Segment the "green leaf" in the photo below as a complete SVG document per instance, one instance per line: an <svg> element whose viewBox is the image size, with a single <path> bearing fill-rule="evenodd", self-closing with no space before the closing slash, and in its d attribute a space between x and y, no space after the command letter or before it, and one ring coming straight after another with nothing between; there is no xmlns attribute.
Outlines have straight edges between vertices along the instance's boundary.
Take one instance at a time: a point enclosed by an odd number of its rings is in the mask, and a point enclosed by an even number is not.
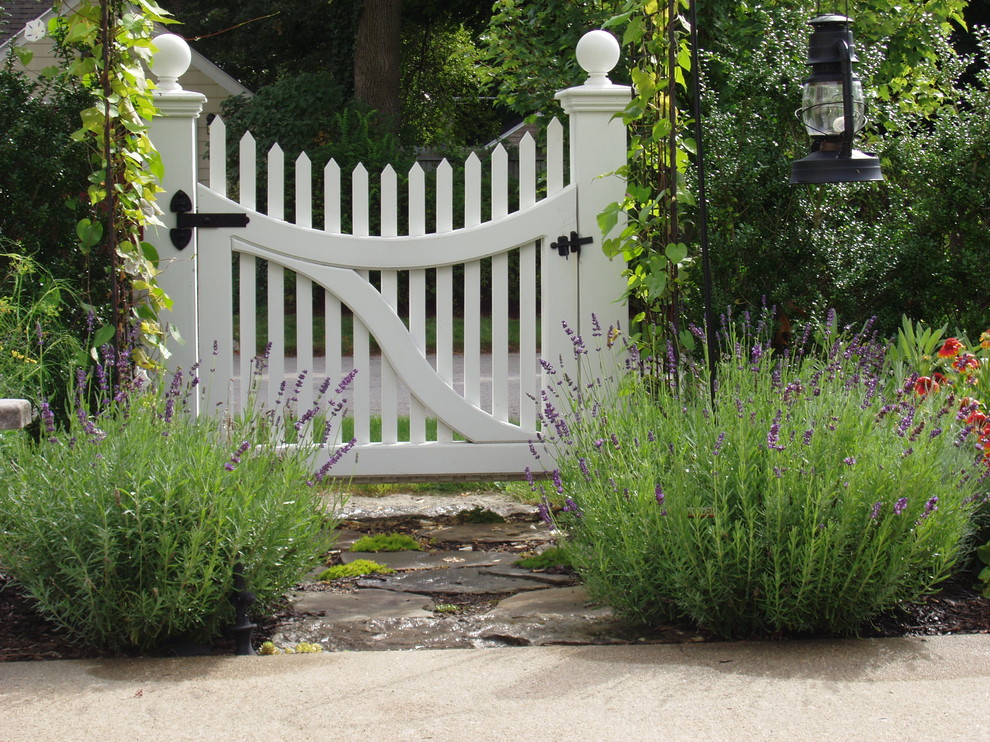
<svg viewBox="0 0 990 742"><path fill-rule="evenodd" d="M94 222L87 218L83 218L76 224L76 234L80 241L84 254L88 254L92 248L99 244L103 236L103 224L98 221Z"/></svg>
<svg viewBox="0 0 990 742"><path fill-rule="evenodd" d="M682 243L672 243L667 245L664 252L669 260L676 265L682 262L687 257L688 249L686 245Z"/></svg>
<svg viewBox="0 0 990 742"><path fill-rule="evenodd" d="M115 327L107 325L98 329L94 335L93 340L93 347L97 348L101 347L111 341L115 334Z"/></svg>
<svg viewBox="0 0 990 742"><path fill-rule="evenodd" d="M14 50L21 64L26 67L29 65L35 53L25 47L15 47Z"/></svg>

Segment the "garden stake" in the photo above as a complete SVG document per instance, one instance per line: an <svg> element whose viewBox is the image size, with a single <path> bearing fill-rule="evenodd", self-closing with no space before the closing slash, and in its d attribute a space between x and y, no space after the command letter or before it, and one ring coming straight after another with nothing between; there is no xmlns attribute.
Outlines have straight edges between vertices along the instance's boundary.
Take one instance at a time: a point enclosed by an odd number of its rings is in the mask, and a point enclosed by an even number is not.
<svg viewBox="0 0 990 742"><path fill-rule="evenodd" d="M237 644L235 654L240 655L256 655L252 645L252 633L257 626L249 621L247 610L256 600L255 594L247 590L243 574L243 566L241 562L236 562L233 569L234 585L234 591L231 597L231 602L235 605L236 611L235 624L232 629Z"/></svg>

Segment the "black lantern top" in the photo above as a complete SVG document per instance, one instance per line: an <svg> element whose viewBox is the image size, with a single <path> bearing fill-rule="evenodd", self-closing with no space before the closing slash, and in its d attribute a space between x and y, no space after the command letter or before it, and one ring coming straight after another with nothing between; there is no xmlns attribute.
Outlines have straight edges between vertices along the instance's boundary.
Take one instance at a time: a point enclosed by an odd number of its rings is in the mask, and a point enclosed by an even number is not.
<svg viewBox="0 0 990 742"><path fill-rule="evenodd" d="M850 19L843 15L829 14L817 17L809 22L813 29L809 43L808 63L812 70L803 85L802 108L797 112L813 141L812 154L792 164L791 183L859 182L883 180L878 158L855 150L852 145L855 135L865 124L865 104L861 80L853 74L852 66L857 60Z"/></svg>

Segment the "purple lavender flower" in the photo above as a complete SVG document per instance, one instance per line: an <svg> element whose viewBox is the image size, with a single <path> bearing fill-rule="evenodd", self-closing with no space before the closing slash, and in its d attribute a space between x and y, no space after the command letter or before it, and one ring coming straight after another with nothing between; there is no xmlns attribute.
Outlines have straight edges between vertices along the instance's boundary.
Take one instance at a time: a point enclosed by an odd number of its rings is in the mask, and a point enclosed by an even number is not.
<svg viewBox="0 0 990 742"><path fill-rule="evenodd" d="M525 477L532 491L536 492L536 485L534 477L530 467L526 466L524 471Z"/></svg>
<svg viewBox="0 0 990 742"><path fill-rule="evenodd" d="M893 511L895 515L900 515L906 508L909 500L905 497L900 497L895 503L893 507Z"/></svg>
<svg viewBox="0 0 990 742"><path fill-rule="evenodd" d="M580 508L576 502L572 498L568 497L565 500L565 504L561 511L565 512L572 513L579 517L582 515Z"/></svg>
<svg viewBox="0 0 990 742"><path fill-rule="evenodd" d="M850 467L856 465L857 461L855 457L850 456L843 459L843 463Z"/></svg>
<svg viewBox="0 0 990 742"><path fill-rule="evenodd" d="M596 449L601 450L606 440L602 439L597 439L594 441L594 445Z"/></svg>
<svg viewBox="0 0 990 742"><path fill-rule="evenodd" d="M553 469L552 476L555 488L558 494L563 494L564 489L559 469Z"/></svg>
<svg viewBox="0 0 990 742"><path fill-rule="evenodd" d="M780 451L786 450L784 446L780 445L779 441L780 423L782 415L782 411L778 409L767 436L767 445L768 449Z"/></svg>
<svg viewBox="0 0 990 742"><path fill-rule="evenodd" d="M317 471L313 479L306 483L310 486L323 481L326 477L330 469L337 463L357 444L357 438L352 438L348 443L338 449Z"/></svg>
<svg viewBox="0 0 990 742"><path fill-rule="evenodd" d="M538 460L540 456L536 449L534 442L531 440L527 443L529 443L529 449L534 458ZM529 472L529 467L527 467L525 471ZM532 476L530 472L530 477Z"/></svg>
<svg viewBox="0 0 990 742"><path fill-rule="evenodd" d="M548 526L552 528L554 524L552 518L549 504L545 496L538 505L538 510L541 520Z"/></svg>
<svg viewBox="0 0 990 742"><path fill-rule="evenodd" d="M713 449L713 456L718 456L720 453L725 439L726 433L723 431L719 433Z"/></svg>
<svg viewBox="0 0 990 742"><path fill-rule="evenodd" d="M878 518L881 510L882 504L880 501L876 501L873 506L870 515L870 519L876 521Z"/></svg>
<svg viewBox="0 0 990 742"><path fill-rule="evenodd" d="M938 496L932 496L926 503L922 514L920 519L922 520L929 516L930 514L938 509Z"/></svg>
<svg viewBox="0 0 990 742"><path fill-rule="evenodd" d="M648 432L647 437L648 441L652 443L656 441L656 437L653 431L651 430L649 431Z"/></svg>
<svg viewBox="0 0 990 742"><path fill-rule="evenodd" d="M579 457L578 462L580 470L582 474L586 480L590 481L591 477L587 462L584 457Z"/></svg>
<svg viewBox="0 0 990 742"><path fill-rule="evenodd" d="M809 428L804 432L803 439L803 444L810 447L811 443L812 437L814 433L814 428Z"/></svg>
<svg viewBox="0 0 990 742"><path fill-rule="evenodd" d="M655 487L655 491L654 495L657 503L659 506L663 507L665 500L665 494L662 489L662 485L658 483Z"/></svg>
<svg viewBox="0 0 990 742"><path fill-rule="evenodd" d="M349 387L358 373L358 369L352 369L340 382L335 389L335 395L339 396L341 394Z"/></svg>

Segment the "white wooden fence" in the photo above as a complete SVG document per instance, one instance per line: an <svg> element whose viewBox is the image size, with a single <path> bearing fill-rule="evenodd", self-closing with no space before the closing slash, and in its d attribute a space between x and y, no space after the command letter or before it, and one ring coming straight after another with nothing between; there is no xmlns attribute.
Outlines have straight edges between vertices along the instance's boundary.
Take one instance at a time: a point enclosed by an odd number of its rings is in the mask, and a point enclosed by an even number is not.
<svg viewBox="0 0 990 742"><path fill-rule="evenodd" d="M164 206L180 189L189 195L198 214L237 214L248 218L247 227L195 228L189 246L178 250L161 228L152 238L166 267L159 279L176 303L170 318L187 342L173 349L172 366L188 368L200 358L216 366L208 409L245 406L256 348L269 346L262 398L269 407L297 396L302 410L325 379L333 385L351 368L358 369L346 404L356 444L332 472L335 476L382 479L420 477L493 478L517 476L548 461L533 459L542 358L569 366L572 345L560 326L563 321L580 334L594 313L603 323L624 322L622 264L603 257L596 217L606 204L621 197L623 183L609 174L625 161L625 129L613 116L629 99L629 89L607 82L614 41L598 36L578 56L591 75L584 85L557 94L570 118L570 164L565 168L563 127L555 119L547 129L545 172L537 173L537 144L530 135L520 143L518 192L510 194L507 151L499 145L485 162L475 154L466 159L461 179L446 160L429 177L418 164L409 171L404 196L394 168L372 175L361 165L346 174L332 160L318 176L322 192L323 223L313 224L313 172L305 153L294 162L294 222L285 221L286 177L283 152L276 144L267 154L266 206L257 208L257 152L250 132L240 140L237 166L228 166L225 125L217 118L210 127L210 184L195 184L195 119L203 97L180 89L181 61L173 65L170 49L183 47L171 39L161 44L154 68L160 79L157 102L163 117L153 120L152 137L166 164ZM573 233L594 240L566 257L555 248ZM463 347L454 349L455 297L462 296ZM295 354L285 354L288 308L294 321ZM518 354L509 353L510 315L518 318ZM482 344L480 317L491 317L491 343ZM347 317L352 322L350 353L341 345ZM341 444L332 442L316 451L325 460ZM454 214L455 189L462 189L463 213ZM345 188L350 191L350 214L342 213ZM427 195L433 197L435 217L428 222ZM428 348L428 316L435 316L435 328ZM230 182L236 182L236 200L227 196ZM483 193L484 169L492 186Z"/></svg>

